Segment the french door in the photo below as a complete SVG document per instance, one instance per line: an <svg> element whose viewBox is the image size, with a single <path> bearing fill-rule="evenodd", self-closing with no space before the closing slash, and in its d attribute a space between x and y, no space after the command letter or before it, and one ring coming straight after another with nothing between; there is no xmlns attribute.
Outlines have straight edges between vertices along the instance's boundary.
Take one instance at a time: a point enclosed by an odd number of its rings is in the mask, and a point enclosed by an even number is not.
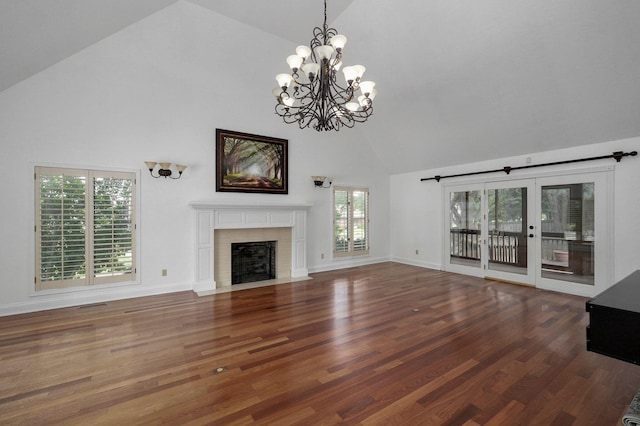
<svg viewBox="0 0 640 426"><path fill-rule="evenodd" d="M447 270L495 279L531 285L535 284L534 263L535 265L536 242L534 230L534 180L519 180L517 181L494 182L470 186L452 186L446 188L445 198L448 206L445 243Z"/></svg>
<svg viewBox="0 0 640 426"><path fill-rule="evenodd" d="M611 258L613 229L612 220L612 188L610 172L591 172L587 173L460 185L446 185L444 191L445 217L444 260L445 270L591 297L605 289L613 274Z"/></svg>

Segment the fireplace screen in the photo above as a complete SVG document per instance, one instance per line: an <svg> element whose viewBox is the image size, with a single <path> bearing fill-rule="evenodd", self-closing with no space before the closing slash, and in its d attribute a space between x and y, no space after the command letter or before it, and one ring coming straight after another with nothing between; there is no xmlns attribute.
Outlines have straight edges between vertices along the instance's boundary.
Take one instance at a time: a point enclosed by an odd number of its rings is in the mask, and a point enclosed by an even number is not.
<svg viewBox="0 0 640 426"><path fill-rule="evenodd" d="M261 242L254 242L232 243L231 246L232 278L232 284L237 284L275 279L276 277L276 249L277 241L263 241Z"/></svg>

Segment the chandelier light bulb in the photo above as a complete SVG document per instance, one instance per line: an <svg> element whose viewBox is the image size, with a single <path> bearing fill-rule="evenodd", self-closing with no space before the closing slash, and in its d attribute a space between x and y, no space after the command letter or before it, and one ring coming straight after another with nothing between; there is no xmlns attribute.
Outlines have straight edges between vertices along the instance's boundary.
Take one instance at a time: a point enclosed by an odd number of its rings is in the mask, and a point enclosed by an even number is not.
<svg viewBox="0 0 640 426"><path fill-rule="evenodd" d="M368 96L368 100L369 98L372 102L376 96L377 92L377 89L373 88L375 89L372 89Z"/></svg>
<svg viewBox="0 0 640 426"><path fill-rule="evenodd" d="M280 87L284 90L289 87L293 79L293 78L290 74L286 74L282 73L283 74L279 74L275 77Z"/></svg>
<svg viewBox="0 0 640 426"><path fill-rule="evenodd" d="M364 73L366 70L366 68L364 66L360 65L356 65L352 66L354 67L356 75L356 80L358 80L358 81L362 78Z"/></svg>
<svg viewBox="0 0 640 426"><path fill-rule="evenodd" d="M358 103L354 102L348 102L345 106L349 111L356 112L360 107L360 105Z"/></svg>
<svg viewBox="0 0 640 426"><path fill-rule="evenodd" d="M308 46L301 45L296 48L296 54L301 57L303 61L311 55L311 50Z"/></svg>
<svg viewBox="0 0 640 426"><path fill-rule="evenodd" d="M343 72L345 79L345 80L350 86L352 82L355 81L357 75L356 70L354 66L347 66L343 68Z"/></svg>
<svg viewBox="0 0 640 426"><path fill-rule="evenodd" d="M314 79L318 74L320 67L320 65L316 63L308 63L302 66L302 71L308 76L309 80L313 81Z"/></svg>
<svg viewBox="0 0 640 426"><path fill-rule="evenodd" d="M329 41L329 42L339 53L343 49L347 41L347 40L346 36L338 34L338 35L333 36Z"/></svg>
<svg viewBox="0 0 640 426"><path fill-rule="evenodd" d="M282 93L283 95L282 88L280 87L276 87L272 90L272 94L278 99L281 98Z"/></svg>
<svg viewBox="0 0 640 426"><path fill-rule="evenodd" d="M366 69L363 65L354 65L343 68L343 72L346 80L351 86L353 82L359 82L363 75Z"/></svg>
<svg viewBox="0 0 640 426"><path fill-rule="evenodd" d="M315 54L318 59L325 60L329 60L333 54L335 50L332 46L327 45L323 45L315 48Z"/></svg>
<svg viewBox="0 0 640 426"><path fill-rule="evenodd" d="M294 73L299 69L303 62L303 58L301 56L295 55L291 55L287 57L287 62L290 67Z"/></svg>
<svg viewBox="0 0 640 426"><path fill-rule="evenodd" d="M372 91L375 85L375 83L371 81L364 81L359 83L360 91L361 89L362 94L368 97Z"/></svg>
<svg viewBox="0 0 640 426"><path fill-rule="evenodd" d="M287 97L282 99L282 103L286 105L287 107L291 107L293 106L295 101L294 99L290 97Z"/></svg>

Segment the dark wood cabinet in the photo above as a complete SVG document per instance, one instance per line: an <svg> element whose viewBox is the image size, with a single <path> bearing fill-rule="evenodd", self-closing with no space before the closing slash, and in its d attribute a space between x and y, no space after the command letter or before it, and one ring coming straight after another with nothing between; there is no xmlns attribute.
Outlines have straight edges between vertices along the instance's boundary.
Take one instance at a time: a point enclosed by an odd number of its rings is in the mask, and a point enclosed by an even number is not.
<svg viewBox="0 0 640 426"><path fill-rule="evenodd" d="M587 327L587 350L635 364L640 364L640 270L638 270L587 302L586 309L590 317L590 323Z"/></svg>

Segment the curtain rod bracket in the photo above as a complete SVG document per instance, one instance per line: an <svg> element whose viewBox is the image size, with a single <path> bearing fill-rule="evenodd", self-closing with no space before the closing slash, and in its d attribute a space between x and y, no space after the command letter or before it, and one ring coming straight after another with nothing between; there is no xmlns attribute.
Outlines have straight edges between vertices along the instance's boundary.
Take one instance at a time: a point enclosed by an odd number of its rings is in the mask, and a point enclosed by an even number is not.
<svg viewBox="0 0 640 426"><path fill-rule="evenodd" d="M620 162L624 154L622 151L617 151L613 153L613 157L615 158L616 162Z"/></svg>

